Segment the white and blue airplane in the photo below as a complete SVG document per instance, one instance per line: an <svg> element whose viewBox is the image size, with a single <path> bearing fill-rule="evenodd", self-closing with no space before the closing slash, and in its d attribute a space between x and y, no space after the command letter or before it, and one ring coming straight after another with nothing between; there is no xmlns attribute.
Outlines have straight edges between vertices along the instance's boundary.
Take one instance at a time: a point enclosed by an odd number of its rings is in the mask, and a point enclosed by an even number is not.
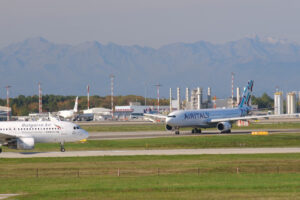
<svg viewBox="0 0 300 200"><path fill-rule="evenodd" d="M14 121L0 122L0 154L2 151L2 146L6 146L9 148L21 150L29 150L33 149L36 143L60 143L62 152L65 152L64 143L69 142L82 141L88 138L88 133L77 125L70 122L66 122L50 117L50 121Z"/></svg>
<svg viewBox="0 0 300 200"><path fill-rule="evenodd" d="M164 118L166 121L166 129L169 131L175 131L175 134L180 134L179 129L185 127L192 127L192 133L201 133L201 128L211 128L215 127L222 133L230 133L233 123L239 120L245 120L263 118L278 117L289 116L293 115L269 115L251 116L247 116L251 110L251 106L249 106L249 102L251 97L253 86L254 80L249 81L247 86L244 90L242 98L240 103L237 108L225 109L212 109L190 110L182 110L171 112L168 116L158 115L144 114L144 115L153 117ZM295 116L300 114L294 114Z"/></svg>
<svg viewBox="0 0 300 200"><path fill-rule="evenodd" d="M57 112L58 116L64 119L70 119L75 117L75 115L78 111L78 95L75 100L74 108L70 110L62 110Z"/></svg>

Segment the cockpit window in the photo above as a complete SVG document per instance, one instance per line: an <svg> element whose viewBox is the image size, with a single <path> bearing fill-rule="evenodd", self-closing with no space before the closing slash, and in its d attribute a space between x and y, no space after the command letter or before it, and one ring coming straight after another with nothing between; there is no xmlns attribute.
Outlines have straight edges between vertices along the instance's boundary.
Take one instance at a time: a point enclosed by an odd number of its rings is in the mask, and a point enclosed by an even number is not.
<svg viewBox="0 0 300 200"><path fill-rule="evenodd" d="M79 129L80 129L80 126L74 126L73 128L74 130Z"/></svg>
<svg viewBox="0 0 300 200"><path fill-rule="evenodd" d="M175 115L168 115L169 118L175 118L177 116Z"/></svg>

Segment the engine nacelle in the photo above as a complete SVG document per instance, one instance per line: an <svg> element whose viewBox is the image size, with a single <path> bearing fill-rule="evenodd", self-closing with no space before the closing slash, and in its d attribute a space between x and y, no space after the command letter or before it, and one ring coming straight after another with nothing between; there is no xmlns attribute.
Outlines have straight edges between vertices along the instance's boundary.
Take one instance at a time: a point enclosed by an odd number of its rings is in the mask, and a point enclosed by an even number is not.
<svg viewBox="0 0 300 200"><path fill-rule="evenodd" d="M167 124L166 126L166 130L171 131L173 130L173 127Z"/></svg>
<svg viewBox="0 0 300 200"><path fill-rule="evenodd" d="M8 143L8 148L22 150L30 150L34 148L34 138L33 138L27 137L29 138L18 138L12 142Z"/></svg>
<svg viewBox="0 0 300 200"><path fill-rule="evenodd" d="M222 132L225 132L230 131L231 127L232 127L230 123L228 122L221 122L217 124L217 129Z"/></svg>

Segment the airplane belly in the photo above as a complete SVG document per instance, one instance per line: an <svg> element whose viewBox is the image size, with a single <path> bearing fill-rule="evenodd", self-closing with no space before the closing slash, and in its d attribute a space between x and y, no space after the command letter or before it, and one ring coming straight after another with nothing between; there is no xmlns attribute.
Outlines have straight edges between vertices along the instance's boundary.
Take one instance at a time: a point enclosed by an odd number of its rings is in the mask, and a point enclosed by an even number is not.
<svg viewBox="0 0 300 200"><path fill-rule="evenodd" d="M59 132L57 131L49 131L41 133L35 135L35 137L34 137L36 142L39 143L54 143L58 142L58 144L61 140L61 137Z"/></svg>
<svg viewBox="0 0 300 200"><path fill-rule="evenodd" d="M207 121L205 120L184 120L186 121L182 121L179 126L183 127L187 127L200 126L207 126Z"/></svg>

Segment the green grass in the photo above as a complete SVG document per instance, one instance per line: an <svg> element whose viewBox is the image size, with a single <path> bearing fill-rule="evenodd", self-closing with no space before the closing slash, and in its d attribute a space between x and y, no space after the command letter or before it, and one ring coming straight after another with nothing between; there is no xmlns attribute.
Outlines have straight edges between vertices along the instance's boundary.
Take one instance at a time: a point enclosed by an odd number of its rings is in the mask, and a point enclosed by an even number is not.
<svg viewBox="0 0 300 200"><path fill-rule="evenodd" d="M81 126L82 128L89 132L126 132L145 131L164 131L165 129L165 125L163 124L131 124L123 125L125 124L107 125L103 124L101 125L92 125L88 126L84 125Z"/></svg>
<svg viewBox="0 0 300 200"><path fill-rule="evenodd" d="M22 194L17 199L124 199L132 200L139 199L228 199L300 199L300 154L255 154L253 155L200 155L178 156L140 156L106 157L60 158L1 159L0 163L0 193L15 193ZM79 170L81 176L77 177L76 173L68 173L73 170ZM38 178L35 174L37 167L40 173ZM118 167L120 171L120 177L116 176ZM235 173L238 166L240 173ZM160 174L156 174L159 167ZM201 169L198 175L197 168ZM62 172L57 174L54 172Z"/></svg>
<svg viewBox="0 0 300 200"><path fill-rule="evenodd" d="M102 124L104 125L95 125L85 126L87 125L82 126L82 128L89 132L125 132L146 131L165 131L165 125L163 124L142 124L144 125L138 124L133 124L123 125L125 124L120 125L116 124L117 125L108 125ZM241 130L244 129L295 129L300 128L300 123L292 123L282 122L284 123L263 124L253 123L246 127L238 127L234 124L233 129ZM191 130L191 128L185 128L181 130ZM216 130L216 128L212 128L214 129L208 129L211 130Z"/></svg>
<svg viewBox="0 0 300 200"><path fill-rule="evenodd" d="M219 148L242 147L300 147L300 133L283 133L281 134L274 134L262 136L253 136L249 134L241 135L228 135L224 134L218 135L206 135L165 137L157 138L133 139L111 140L89 140L85 143L66 143L65 147L67 151L78 150L107 150L130 149L178 149L182 148L186 149L201 148ZM51 143L42 144L38 143L33 151L59 151L59 144L55 144ZM11 150L4 147L2 151L14 151L16 150Z"/></svg>

